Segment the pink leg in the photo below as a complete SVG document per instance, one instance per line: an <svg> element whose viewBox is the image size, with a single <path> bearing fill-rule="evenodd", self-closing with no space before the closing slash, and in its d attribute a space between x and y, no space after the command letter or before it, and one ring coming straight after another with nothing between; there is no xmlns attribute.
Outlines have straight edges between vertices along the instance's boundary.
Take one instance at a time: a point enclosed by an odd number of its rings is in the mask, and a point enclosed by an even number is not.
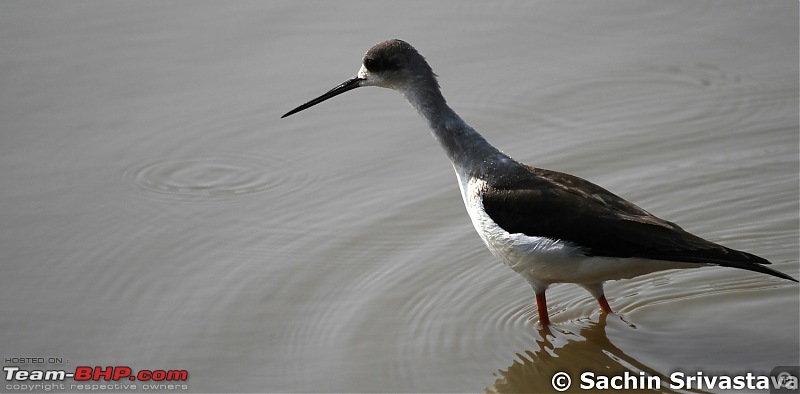
<svg viewBox="0 0 800 394"><path fill-rule="evenodd" d="M613 312L604 295L602 295L597 299L599 304L602 311L609 314L612 314Z"/></svg>
<svg viewBox="0 0 800 394"><path fill-rule="evenodd" d="M551 324L549 318L547 308L546 297L544 291L540 294L536 294L537 308L541 324L545 327L549 326Z"/></svg>

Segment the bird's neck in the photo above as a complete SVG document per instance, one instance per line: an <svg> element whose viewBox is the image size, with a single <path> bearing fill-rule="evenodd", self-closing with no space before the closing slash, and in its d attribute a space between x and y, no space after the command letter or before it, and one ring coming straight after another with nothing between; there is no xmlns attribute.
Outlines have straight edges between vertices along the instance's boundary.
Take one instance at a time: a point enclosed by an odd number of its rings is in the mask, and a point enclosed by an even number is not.
<svg viewBox="0 0 800 394"><path fill-rule="evenodd" d="M478 173L485 172L486 167L499 161L507 161L508 157L493 146L481 135L458 116L447 104L439 89L428 88L426 89L412 89L401 92L422 117L427 121L432 133L456 168L464 173Z"/></svg>

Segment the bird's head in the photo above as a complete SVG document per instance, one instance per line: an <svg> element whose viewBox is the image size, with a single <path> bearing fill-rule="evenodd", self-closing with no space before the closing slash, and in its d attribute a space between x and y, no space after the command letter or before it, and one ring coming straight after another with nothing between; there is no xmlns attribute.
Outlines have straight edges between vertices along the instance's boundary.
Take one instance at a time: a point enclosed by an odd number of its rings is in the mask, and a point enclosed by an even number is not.
<svg viewBox="0 0 800 394"><path fill-rule="evenodd" d="M423 57L407 42L397 39L391 39L377 44L370 48L362 60L362 64L356 76L342 83L320 96L286 113L281 117L287 117L338 95L362 86L374 86L392 89L407 95L415 89L438 89L438 84L434 73Z"/></svg>

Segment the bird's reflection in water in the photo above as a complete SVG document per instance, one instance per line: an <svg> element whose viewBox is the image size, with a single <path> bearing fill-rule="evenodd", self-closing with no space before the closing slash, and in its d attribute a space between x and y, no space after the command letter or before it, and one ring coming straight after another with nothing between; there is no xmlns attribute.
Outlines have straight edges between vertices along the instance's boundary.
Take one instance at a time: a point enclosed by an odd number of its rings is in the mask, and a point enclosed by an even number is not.
<svg viewBox="0 0 800 394"><path fill-rule="evenodd" d="M552 328L537 326L537 336L535 349L516 354L517 358L507 370L501 370L494 374L498 377L495 384L485 389L489 393L532 393L557 392L553 387L553 376L559 372L568 373L572 383L564 392L588 392L581 388L581 373L592 372L596 376L625 376L626 372L642 383L638 390L625 390L633 392L677 392L670 389L668 376L659 372L628 355L610 341L606 333L607 324L620 325L620 329L636 329L618 316L601 314L597 322L582 319L573 323L577 333L571 332L564 326ZM647 384L648 377L656 377L661 381L656 388Z"/></svg>

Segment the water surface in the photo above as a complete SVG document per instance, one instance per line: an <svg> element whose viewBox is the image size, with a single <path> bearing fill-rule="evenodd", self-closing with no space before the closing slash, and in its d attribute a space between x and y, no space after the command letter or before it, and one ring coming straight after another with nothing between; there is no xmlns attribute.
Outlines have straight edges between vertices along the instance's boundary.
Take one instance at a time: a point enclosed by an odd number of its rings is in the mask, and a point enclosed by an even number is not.
<svg viewBox="0 0 800 394"><path fill-rule="evenodd" d="M664 272L607 284L607 296L622 318L601 316L593 299L577 285L555 285L548 292L553 331L539 330L532 292L524 280L494 260L471 227L449 163L416 115L396 92L363 88L284 120L280 115L353 75L365 50L378 41L398 36L416 45L434 67L449 103L492 143L523 162L584 177L707 239L769 258L777 269L798 278L798 10L796 2L608 2L379 3L363 2L2 2L0 14L0 355L7 357L63 357L65 370L80 365L126 365L136 369L186 369L190 391L410 392L549 391L554 372L602 369L666 376L678 370L732 374L800 363L798 285L746 271L714 267Z"/></svg>

